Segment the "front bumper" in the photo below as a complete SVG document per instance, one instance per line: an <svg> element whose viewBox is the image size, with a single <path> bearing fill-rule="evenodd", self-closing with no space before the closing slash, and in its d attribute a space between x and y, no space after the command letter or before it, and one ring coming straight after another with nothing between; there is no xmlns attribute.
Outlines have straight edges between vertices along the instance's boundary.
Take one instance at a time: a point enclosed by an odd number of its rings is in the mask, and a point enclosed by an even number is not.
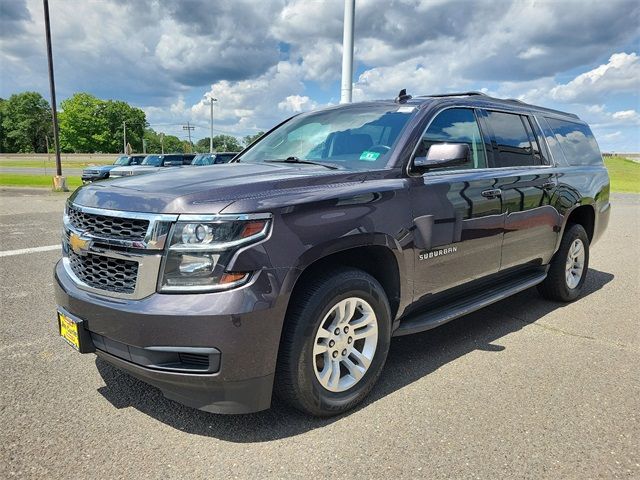
<svg viewBox="0 0 640 480"><path fill-rule="evenodd" d="M288 297L279 293L287 271L283 269L265 269L258 273L247 285L230 291L201 294L153 294L141 300L127 300L106 297L78 289L59 262L55 270L55 294L57 303L61 309L83 320L84 327L103 342L95 341L96 354L107 362L160 389L166 397L195 408L216 413L249 413L269 408L280 336ZM191 373L165 370L135 362L136 352L154 350L160 348L172 350L197 349L211 349L220 352L216 373ZM109 344L120 346L116 349L104 347Z"/></svg>

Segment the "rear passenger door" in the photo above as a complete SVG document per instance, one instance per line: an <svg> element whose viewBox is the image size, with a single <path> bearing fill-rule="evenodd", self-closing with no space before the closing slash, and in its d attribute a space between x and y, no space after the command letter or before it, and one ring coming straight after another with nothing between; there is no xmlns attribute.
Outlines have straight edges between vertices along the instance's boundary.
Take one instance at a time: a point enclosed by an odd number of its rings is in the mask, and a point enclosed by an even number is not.
<svg viewBox="0 0 640 480"><path fill-rule="evenodd" d="M554 252L563 218L552 204L551 199L557 184L556 176L537 136L538 127L531 115L491 110L487 109L482 112L482 125L491 134L493 154L491 161L496 181L496 188L501 200L501 206L505 221L500 270L504 270L531 262L544 264L549 262Z"/></svg>

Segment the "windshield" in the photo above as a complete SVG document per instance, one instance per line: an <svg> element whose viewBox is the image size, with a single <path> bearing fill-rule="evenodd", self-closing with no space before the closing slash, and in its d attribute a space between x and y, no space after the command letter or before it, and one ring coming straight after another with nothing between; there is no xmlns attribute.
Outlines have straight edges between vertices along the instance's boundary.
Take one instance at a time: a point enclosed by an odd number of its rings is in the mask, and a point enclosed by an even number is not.
<svg viewBox="0 0 640 480"><path fill-rule="evenodd" d="M332 164L342 168L356 170L376 168L382 168L386 165L389 153L400 133L413 113L414 108L410 106L362 104L309 113L295 117L261 139L253 147L240 157L239 161L245 163L255 163L278 160L295 159Z"/></svg>
<svg viewBox="0 0 640 480"><path fill-rule="evenodd" d="M118 157L114 163L114 165L128 165L129 161L128 160L128 156L120 156L122 157Z"/></svg>
<svg viewBox="0 0 640 480"><path fill-rule="evenodd" d="M214 163L214 159L213 155L209 154L200 154L195 157L191 164L197 166L211 165Z"/></svg>
<svg viewBox="0 0 640 480"><path fill-rule="evenodd" d="M161 164L161 157L158 155L149 155L143 160L142 165L156 166L160 166Z"/></svg>

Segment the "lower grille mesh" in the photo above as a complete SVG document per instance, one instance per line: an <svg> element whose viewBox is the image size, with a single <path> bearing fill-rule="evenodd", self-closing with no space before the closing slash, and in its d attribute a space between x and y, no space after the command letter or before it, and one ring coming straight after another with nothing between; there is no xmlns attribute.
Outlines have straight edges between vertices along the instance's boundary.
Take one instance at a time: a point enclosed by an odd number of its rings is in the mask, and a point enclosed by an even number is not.
<svg viewBox="0 0 640 480"><path fill-rule="evenodd" d="M92 287L114 292L131 294L135 291L136 281L138 270L138 262L125 260L90 254L82 255L78 255L70 249L68 255L71 269L76 276L83 282Z"/></svg>

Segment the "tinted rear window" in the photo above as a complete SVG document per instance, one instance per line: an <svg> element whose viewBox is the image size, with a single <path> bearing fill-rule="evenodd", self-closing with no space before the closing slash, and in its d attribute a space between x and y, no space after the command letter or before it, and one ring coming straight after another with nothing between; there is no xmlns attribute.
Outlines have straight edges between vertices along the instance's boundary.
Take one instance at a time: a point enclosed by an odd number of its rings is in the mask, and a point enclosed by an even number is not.
<svg viewBox="0 0 640 480"><path fill-rule="evenodd" d="M526 118L523 119L520 115L491 111L487 111L487 120L493 132L499 153L496 162L496 167L504 167L538 165L541 163L539 157L534 156L534 150L533 143L535 139L531 138L530 128L526 127L524 121L529 122Z"/></svg>
<svg viewBox="0 0 640 480"><path fill-rule="evenodd" d="M569 165L598 165L602 164L602 157L596 141L589 127L585 124L578 123L554 118L545 117L563 153L566 160Z"/></svg>

